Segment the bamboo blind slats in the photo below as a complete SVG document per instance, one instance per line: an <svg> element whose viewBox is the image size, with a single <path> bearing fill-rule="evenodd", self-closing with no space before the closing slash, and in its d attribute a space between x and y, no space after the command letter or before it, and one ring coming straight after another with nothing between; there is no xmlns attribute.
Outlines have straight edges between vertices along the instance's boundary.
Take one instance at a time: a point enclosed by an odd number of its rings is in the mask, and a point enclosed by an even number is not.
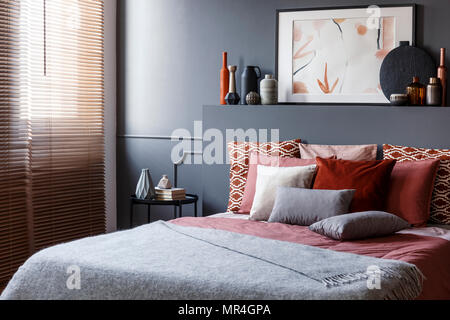
<svg viewBox="0 0 450 320"><path fill-rule="evenodd" d="M7 283L11 276L31 253L51 245L105 232L104 173L104 115L103 0L0 0L0 288Z"/></svg>

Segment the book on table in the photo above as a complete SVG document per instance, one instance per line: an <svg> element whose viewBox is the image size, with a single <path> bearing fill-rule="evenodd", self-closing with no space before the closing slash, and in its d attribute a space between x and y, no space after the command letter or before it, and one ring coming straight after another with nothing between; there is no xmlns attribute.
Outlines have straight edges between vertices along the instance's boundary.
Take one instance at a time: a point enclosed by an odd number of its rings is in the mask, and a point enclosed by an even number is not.
<svg viewBox="0 0 450 320"><path fill-rule="evenodd" d="M166 200L170 201L171 200L182 200L186 199L186 195L185 190L184 188L179 188L165 189L155 188L156 198L156 200Z"/></svg>

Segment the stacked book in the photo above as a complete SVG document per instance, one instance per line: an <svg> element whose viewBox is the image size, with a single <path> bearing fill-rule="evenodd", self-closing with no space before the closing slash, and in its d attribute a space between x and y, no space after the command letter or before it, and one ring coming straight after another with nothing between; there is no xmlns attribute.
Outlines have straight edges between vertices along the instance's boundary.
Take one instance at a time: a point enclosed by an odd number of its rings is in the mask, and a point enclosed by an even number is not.
<svg viewBox="0 0 450 320"><path fill-rule="evenodd" d="M186 199L186 195L185 190L184 188L177 188L167 189L155 188L156 196L156 200L169 201L178 200L182 200Z"/></svg>

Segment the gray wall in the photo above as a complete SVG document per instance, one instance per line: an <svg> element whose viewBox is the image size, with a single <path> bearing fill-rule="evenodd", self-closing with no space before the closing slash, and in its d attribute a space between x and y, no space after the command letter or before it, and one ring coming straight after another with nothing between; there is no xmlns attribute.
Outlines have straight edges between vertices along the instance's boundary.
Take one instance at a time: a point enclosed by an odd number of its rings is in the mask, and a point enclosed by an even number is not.
<svg viewBox="0 0 450 320"><path fill-rule="evenodd" d="M122 135L137 135L170 136L175 128L185 128L193 132L193 120L202 120L202 104L217 104L219 91L218 74L221 64L221 51L229 51L229 63L237 64L241 70L243 65L260 65L264 73L273 73L275 64L275 9L305 7L358 5L365 4L359 1L315 0L150 0L119 0L118 69L118 105L117 184L118 228L128 227L128 197L134 190L141 168L148 167L156 181L162 174L171 173L171 149L175 142L159 139L142 139L126 138ZM440 46L450 48L450 38L445 34L450 28L450 0L425 0L409 1L396 0L392 1L376 1L380 4L419 3L417 19L417 44L427 49L437 60ZM181 168L179 174L180 184L187 188L188 192L202 194L201 169L199 165L188 165ZM153 219L167 219L171 217L171 209L161 209L154 213ZM143 217L137 222L144 223L144 210L137 214ZM189 210L184 210L188 215L193 213Z"/></svg>
<svg viewBox="0 0 450 320"><path fill-rule="evenodd" d="M256 129L263 128L269 130L278 128L280 141L301 138L302 142L314 144L333 144L337 145L378 144L378 158L382 158L382 144L388 144L430 148L450 148L450 108L434 107L422 107L360 106L325 106L321 105L283 106L261 106L256 108L252 106L231 106L224 108L220 106L203 106L203 125L205 130L212 128L221 132L224 136L228 128ZM222 196L229 191L229 165L206 165L202 167L203 203L203 214L208 215L225 211L228 200ZM204 141L205 155L208 155L207 146L210 142Z"/></svg>

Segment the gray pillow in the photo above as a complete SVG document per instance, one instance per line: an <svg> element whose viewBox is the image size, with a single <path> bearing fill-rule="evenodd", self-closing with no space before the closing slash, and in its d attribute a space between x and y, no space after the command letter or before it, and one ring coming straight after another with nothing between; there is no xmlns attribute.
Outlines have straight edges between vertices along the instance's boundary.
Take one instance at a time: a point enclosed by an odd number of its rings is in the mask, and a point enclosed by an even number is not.
<svg viewBox="0 0 450 320"><path fill-rule="evenodd" d="M308 228L312 231L336 240L352 240L385 236L389 235L406 228L410 227L409 223L395 215L384 212L376 211L367 211L365 212L361 212L342 215L325 219L313 224Z"/></svg>
<svg viewBox="0 0 450 320"><path fill-rule="evenodd" d="M355 190L314 190L301 188L285 187L278 187L276 191L276 197L273 209L270 215L268 222L277 222L297 225L308 226L316 222L326 218L347 213L355 192Z"/></svg>

